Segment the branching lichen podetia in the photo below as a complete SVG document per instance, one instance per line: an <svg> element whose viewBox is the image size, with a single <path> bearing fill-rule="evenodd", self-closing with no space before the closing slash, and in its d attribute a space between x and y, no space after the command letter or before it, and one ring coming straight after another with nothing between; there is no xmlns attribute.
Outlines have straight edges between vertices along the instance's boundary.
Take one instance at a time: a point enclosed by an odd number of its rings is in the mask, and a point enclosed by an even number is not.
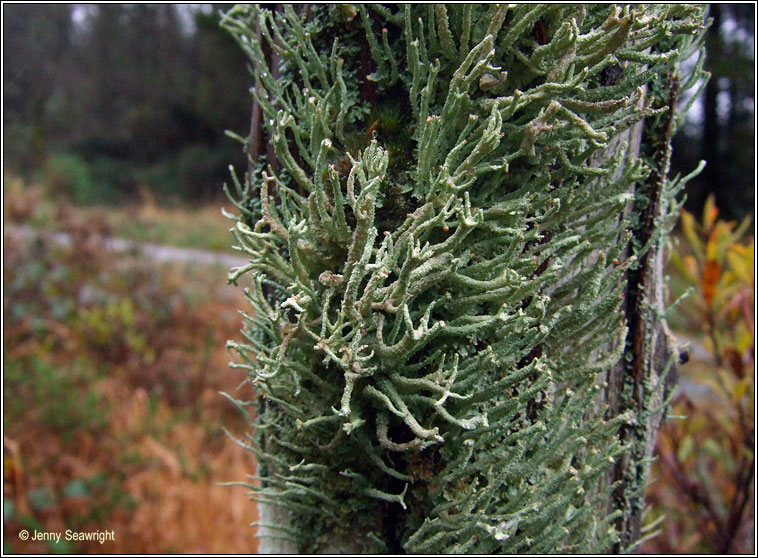
<svg viewBox="0 0 758 558"><path fill-rule="evenodd" d="M608 483L609 470L652 435L642 428L664 371L651 365L623 379L634 384L613 406L603 402L611 369L634 353L627 342L626 288L630 276L654 243L637 244L640 215L651 215L644 238L661 239L671 227L684 180L669 181L663 172L654 202L639 187L660 171L660 156L635 148L636 130L672 125L670 93L657 76L677 76L682 90L696 84L702 73L679 77L679 61L699 45L704 27L703 7L676 5L530 5L285 6L280 13L251 6L232 8L222 22L252 60L257 86L253 92L277 160L235 185L237 247L251 263L230 273L230 281L248 280L245 340L227 343L256 390L254 433L242 444L258 457L260 482L246 483L256 501L286 509L288 524L263 526L268 533L289 540L302 552L325 551L335 533L347 535L366 552L605 552L622 539L617 527L644 478L631 487ZM270 50L282 60L276 78L266 62ZM641 213L652 202L656 213Z"/></svg>

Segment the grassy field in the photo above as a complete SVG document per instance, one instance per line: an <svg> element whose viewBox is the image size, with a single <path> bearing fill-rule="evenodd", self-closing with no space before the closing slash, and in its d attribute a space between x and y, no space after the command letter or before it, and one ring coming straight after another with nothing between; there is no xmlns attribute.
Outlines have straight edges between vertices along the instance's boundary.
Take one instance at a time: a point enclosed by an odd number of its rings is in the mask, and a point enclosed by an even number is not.
<svg viewBox="0 0 758 558"><path fill-rule="evenodd" d="M22 223L35 228L52 231L68 230L80 223L86 223L92 229L128 240L215 251L228 251L232 237L228 232L233 223L222 215L221 208L232 210L232 204L225 200L200 207L192 207L180 204L160 204L145 191L132 205L111 207L93 206L88 207L75 206L63 198L58 198L49 191L38 185L27 186L19 178L5 175L5 190L4 219L6 223Z"/></svg>

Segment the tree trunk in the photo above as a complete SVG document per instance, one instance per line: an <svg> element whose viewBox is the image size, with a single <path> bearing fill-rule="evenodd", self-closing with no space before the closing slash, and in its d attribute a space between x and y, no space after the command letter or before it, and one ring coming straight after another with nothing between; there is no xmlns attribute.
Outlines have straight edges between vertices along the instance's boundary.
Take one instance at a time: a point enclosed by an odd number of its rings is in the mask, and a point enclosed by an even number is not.
<svg viewBox="0 0 758 558"><path fill-rule="evenodd" d="M676 217L675 195L684 183L667 180L679 85L676 57L702 29L703 10L697 7L533 6L435 6L392 9L343 6L274 14L236 7L225 23L257 66L257 88L272 148L287 177L262 175L259 219L253 230L238 227L238 239L251 258L251 265L231 275L231 281L254 269L248 344L232 343L259 394L254 445L262 485L248 485L259 504L261 553L326 552L622 552L636 549L642 535L641 516L649 460L676 376L677 348L665 325L663 243ZM262 23L288 71L273 81L255 26ZM369 83L376 100L361 94Z"/></svg>
<svg viewBox="0 0 758 558"><path fill-rule="evenodd" d="M639 266L627 272L625 292L625 319L628 329L625 354L630 357L621 360L609 373L608 389L605 400L615 414L631 408L636 414L635 421L619 430L621 439L631 444L633 449L617 462L609 475L609 484L619 483L609 504L610 509L624 509L624 515L617 520L616 526L622 536L612 549L616 554L640 541L645 490L649 466L658 433L663 421L669 397L677 383L679 351L675 339L670 333L664 319L666 307L665 299L664 244L660 229L655 225L666 221L666 209L663 204L671 149L670 144L678 94L678 83L669 77L669 96L666 117L660 129L647 130L647 141L654 149L655 164L647 181L635 186L635 193L644 195L647 202L643 205L631 203L628 208L629 213L636 213L639 225L633 232L636 242L641 246L651 243L650 248L640 258ZM638 139L632 143L639 146L645 132L641 122L632 132ZM633 388L631 396L624 390L631 383Z"/></svg>

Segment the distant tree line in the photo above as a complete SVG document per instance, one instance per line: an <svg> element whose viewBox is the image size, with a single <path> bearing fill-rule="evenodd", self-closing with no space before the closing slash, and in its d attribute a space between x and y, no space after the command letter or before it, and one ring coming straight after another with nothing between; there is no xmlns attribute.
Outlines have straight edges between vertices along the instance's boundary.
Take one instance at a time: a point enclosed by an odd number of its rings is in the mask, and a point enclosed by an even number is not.
<svg viewBox="0 0 758 558"><path fill-rule="evenodd" d="M49 168L75 170L93 184L91 201L125 201L144 186L157 194L197 199L216 195L228 174L228 164L244 167L246 159L239 143L223 135L225 128L244 135L248 132L251 78L244 58L226 32L219 28L221 6L148 5L42 5L21 4L4 6L4 156L15 171L38 176Z"/></svg>
<svg viewBox="0 0 758 558"><path fill-rule="evenodd" d="M130 199L141 186L160 194L200 200L218 194L229 164L245 169L245 156L239 144L223 135L225 129L247 136L251 123L249 87L253 84L246 61L226 32L219 28L220 13L229 5L91 5L85 6L16 4L3 6L5 165L23 173L62 170L87 178L96 201ZM712 4L709 13L713 21L708 35L706 67L712 76L691 119L674 140L673 170L687 172L702 158L709 162L704 172L687 186L688 209L698 212L708 193L713 192L725 218L741 217L750 211L754 203L754 4ZM251 134L251 150L260 155L267 151L267 139L260 129Z"/></svg>
<svg viewBox="0 0 758 558"><path fill-rule="evenodd" d="M711 75L701 99L700 110L692 111L693 122L688 123L674 139L672 167L677 171L691 168L701 159L708 161L703 173L689 183L686 190L688 198L687 209L699 213L708 194L713 192L723 217L730 219L743 217L751 212L754 206L755 164L754 92L755 88L754 61L754 37L755 5L751 3L737 4L710 4L709 15L712 21L706 40L707 54L705 68Z"/></svg>

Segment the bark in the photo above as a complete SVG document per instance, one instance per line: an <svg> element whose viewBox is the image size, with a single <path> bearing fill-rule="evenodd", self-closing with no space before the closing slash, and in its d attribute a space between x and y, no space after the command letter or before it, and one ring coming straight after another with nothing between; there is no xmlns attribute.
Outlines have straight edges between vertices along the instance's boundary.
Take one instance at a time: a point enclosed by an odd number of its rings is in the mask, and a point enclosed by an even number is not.
<svg viewBox="0 0 758 558"><path fill-rule="evenodd" d="M609 388L607 399L613 414L632 408L636 415L635 424L621 428L620 438L633 448L619 461L609 475L609 481L618 483L608 509L622 509L626 512L615 524L622 536L612 550L616 554L640 540L645 485L648 474L648 466L665 413L666 403L678 380L678 346L664 319L665 303L664 243L660 237L656 241L657 227L665 217L666 210L662 203L671 154L671 138L679 89L678 81L670 75L668 80L669 96L666 116L660 129L652 130L641 127L635 131L641 141L646 141L654 150L655 165L648 180L635 188L647 199L646 205L630 208L638 214L640 225L633 233L638 246L643 246L652 241L649 251L641 255L638 267L630 271L627 278L626 299L626 322L628 329L625 356L609 374ZM624 387L632 386L630 398Z"/></svg>

